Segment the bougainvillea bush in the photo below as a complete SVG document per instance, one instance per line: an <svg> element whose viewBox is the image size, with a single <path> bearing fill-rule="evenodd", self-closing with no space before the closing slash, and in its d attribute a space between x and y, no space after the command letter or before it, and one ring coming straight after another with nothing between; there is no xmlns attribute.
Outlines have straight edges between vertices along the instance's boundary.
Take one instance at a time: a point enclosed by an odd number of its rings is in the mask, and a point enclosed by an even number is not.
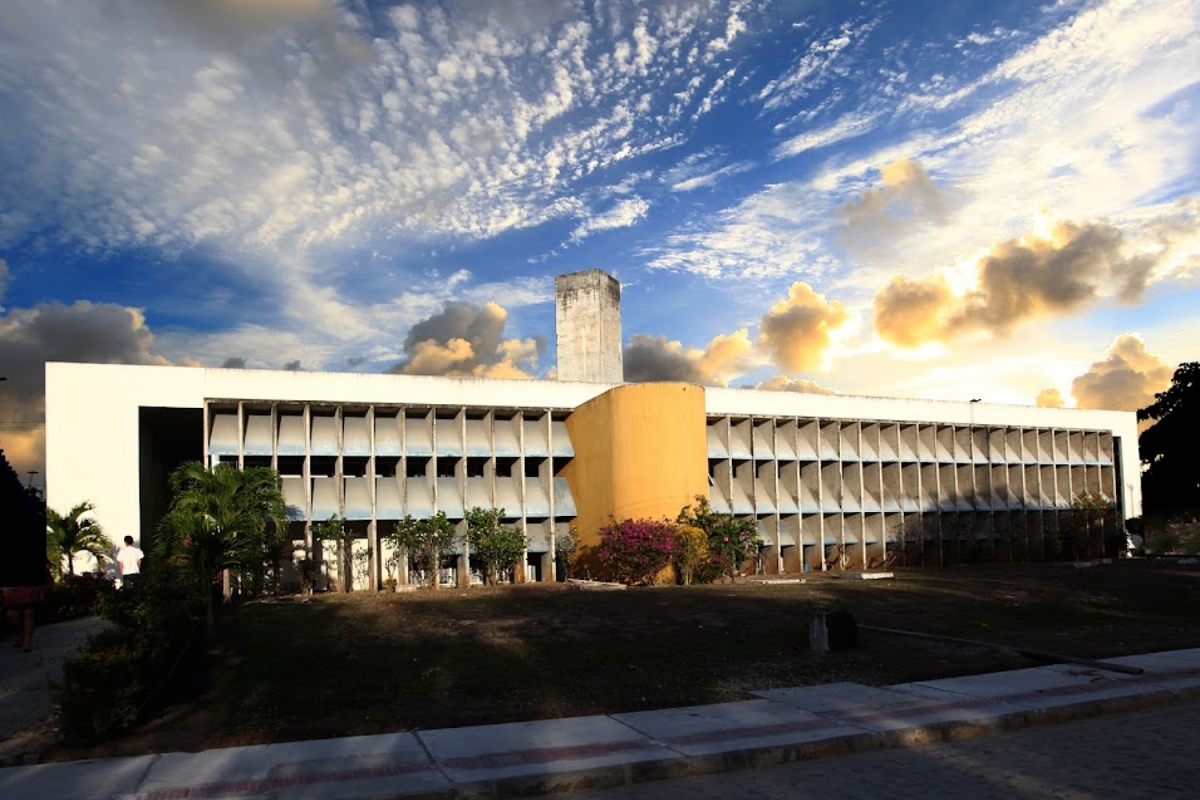
<svg viewBox="0 0 1200 800"><path fill-rule="evenodd" d="M620 521L612 520L599 531L601 541L597 549L597 559L608 575L618 581L632 585L654 583L659 573L670 565L677 546L675 526L666 520L642 519L628 519Z"/></svg>

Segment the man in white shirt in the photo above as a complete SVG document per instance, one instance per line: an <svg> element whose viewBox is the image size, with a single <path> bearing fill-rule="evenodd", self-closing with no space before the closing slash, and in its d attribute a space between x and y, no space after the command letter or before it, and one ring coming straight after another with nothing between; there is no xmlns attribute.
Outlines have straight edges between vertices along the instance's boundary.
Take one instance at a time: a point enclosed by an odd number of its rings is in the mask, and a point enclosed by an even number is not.
<svg viewBox="0 0 1200 800"><path fill-rule="evenodd" d="M135 546L132 536L126 535L124 539L124 546L117 551L116 559L122 580L122 587L134 586L140 579L140 568L144 555L143 551Z"/></svg>

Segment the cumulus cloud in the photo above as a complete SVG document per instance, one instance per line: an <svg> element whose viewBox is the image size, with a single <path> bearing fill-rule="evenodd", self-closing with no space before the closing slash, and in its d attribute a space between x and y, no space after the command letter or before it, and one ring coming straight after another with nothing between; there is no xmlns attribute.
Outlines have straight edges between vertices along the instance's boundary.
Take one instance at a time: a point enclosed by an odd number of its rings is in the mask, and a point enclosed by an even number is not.
<svg viewBox="0 0 1200 800"><path fill-rule="evenodd" d="M545 342L539 337L524 339L504 339L508 311L492 301L481 306L461 301L446 302L442 311L413 325L406 336L403 347L406 358L388 368L387 372L402 374L525 379L531 377L545 348Z"/></svg>
<svg viewBox="0 0 1200 800"><path fill-rule="evenodd" d="M1105 222L1079 223L1060 221L1048 223L1045 230L995 245L983 253L958 274L942 271L922 280L898 276L876 294L874 301L875 328L882 339L905 348L931 341L947 341L980 332L1002 337L1024 321L1037 317L1063 315L1075 312L1112 290L1117 299L1128 304L1139 300L1157 258L1152 254L1132 251L1123 231Z"/></svg>
<svg viewBox="0 0 1200 800"><path fill-rule="evenodd" d="M667 381L694 383L715 386L726 386L731 378L751 368L753 347L746 329L740 329L731 334L715 336L704 349L683 346L681 342L647 334L635 334L623 351L624 379L629 382Z"/></svg>
<svg viewBox="0 0 1200 800"><path fill-rule="evenodd" d="M0 318L0 372L8 379L0 384L0 443L12 463L20 470L34 469L44 471L44 426L45 362L65 361L114 364L168 364L167 359L153 353L154 335L140 310L117 305L80 301L70 305L48 303L25 309L11 309Z"/></svg>
<svg viewBox="0 0 1200 800"><path fill-rule="evenodd" d="M850 249L873 250L927 223L943 223L949 214L946 194L930 177L925 167L916 159L904 158L885 165L881 171L881 187L868 189L838 208L837 215L844 225L839 237Z"/></svg>
<svg viewBox="0 0 1200 800"><path fill-rule="evenodd" d="M1174 367L1147 351L1144 341L1138 334L1123 334L1115 339L1109 348L1104 359L1093 363L1087 371L1071 380L1071 392L1077 408L1135 411L1152 403L1156 393L1164 391L1171 383ZM1038 395L1038 405L1043 405L1043 396L1059 395L1057 389L1049 389Z"/></svg>
<svg viewBox="0 0 1200 800"><path fill-rule="evenodd" d="M812 380L803 378L793 379L786 375L781 374L772 377L765 381L755 384L753 388L761 390L832 395L838 393L834 389Z"/></svg>
<svg viewBox="0 0 1200 800"><path fill-rule="evenodd" d="M229 357L220 366L221 368L232 369L247 369L247 360L243 357Z"/></svg>
<svg viewBox="0 0 1200 800"><path fill-rule="evenodd" d="M770 357L771 362L788 372L808 371L817 368L834 340L834 333L852 320L851 312L837 300L829 301L822 295L817 293L806 283L797 281L789 289L787 299L774 304L759 324L759 348Z"/></svg>

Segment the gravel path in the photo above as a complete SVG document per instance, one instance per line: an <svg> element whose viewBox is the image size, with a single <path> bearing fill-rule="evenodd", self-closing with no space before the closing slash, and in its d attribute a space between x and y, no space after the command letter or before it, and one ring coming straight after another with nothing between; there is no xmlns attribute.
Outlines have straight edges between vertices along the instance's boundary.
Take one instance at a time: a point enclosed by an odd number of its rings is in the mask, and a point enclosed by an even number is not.
<svg viewBox="0 0 1200 800"><path fill-rule="evenodd" d="M49 692L49 682L61 680L63 661L90 636L108 624L102 619L91 617L39 627L35 630L32 651L26 654L15 646L15 637L11 635L0 641L0 765L21 763L31 754L35 754L52 740L56 709Z"/></svg>

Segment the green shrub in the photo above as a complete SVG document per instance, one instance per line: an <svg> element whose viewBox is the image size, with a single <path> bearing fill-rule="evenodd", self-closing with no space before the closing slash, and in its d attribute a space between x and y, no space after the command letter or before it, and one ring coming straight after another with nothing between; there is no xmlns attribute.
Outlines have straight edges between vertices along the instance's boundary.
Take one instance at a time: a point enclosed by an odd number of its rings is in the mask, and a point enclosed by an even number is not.
<svg viewBox="0 0 1200 800"><path fill-rule="evenodd" d="M757 522L751 518L739 518L732 515L712 511L707 498L697 494L694 508L683 508L677 518L677 524L699 528L707 533L708 549L713 570L700 571L696 577L705 572L716 571L712 579L723 575L736 576L744 562L754 557L758 551Z"/></svg>
<svg viewBox="0 0 1200 800"><path fill-rule="evenodd" d="M448 520L444 512L439 512L432 517L424 519L416 519L409 515L397 522L394 530L389 539L395 547L404 549L414 566L426 571L428 585L435 589L439 587L441 562L452 550L456 536L456 530L454 524Z"/></svg>
<svg viewBox="0 0 1200 800"><path fill-rule="evenodd" d="M519 559L523 556L528 545L528 538L515 526L501 524L505 509L493 510L476 507L466 511L467 537L472 551L483 562L485 569L485 583L494 585L500 577L506 575L511 581L513 568Z"/></svg>
<svg viewBox="0 0 1200 800"><path fill-rule="evenodd" d="M54 583L46 589L45 598L38 611L40 623L45 624L70 620L98 614L102 597L117 592L113 580L102 576L98 577L90 573L77 576L66 576L63 581Z"/></svg>
<svg viewBox="0 0 1200 800"><path fill-rule="evenodd" d="M63 663L63 682L55 687L61 709L61 726L67 743L88 745L104 741L129 729L140 717L142 701L148 691L143 676L145 671L132 637L127 631L117 628L108 628L92 636L77 655Z"/></svg>
<svg viewBox="0 0 1200 800"><path fill-rule="evenodd" d="M200 641L198 634L203 630L204 608L194 594L172 584L158 582L150 575L145 586L100 594L97 611L113 624L91 637L75 656L64 662L62 682L52 687L61 711L60 720L64 737L72 744L95 744L124 732L162 702L180 681L176 670L188 651Z"/></svg>
<svg viewBox="0 0 1200 800"><path fill-rule="evenodd" d="M696 578L697 572L709 558L707 533L700 528L689 526L677 526L676 531L676 549L674 557L675 566L680 579L684 585L690 585Z"/></svg>

